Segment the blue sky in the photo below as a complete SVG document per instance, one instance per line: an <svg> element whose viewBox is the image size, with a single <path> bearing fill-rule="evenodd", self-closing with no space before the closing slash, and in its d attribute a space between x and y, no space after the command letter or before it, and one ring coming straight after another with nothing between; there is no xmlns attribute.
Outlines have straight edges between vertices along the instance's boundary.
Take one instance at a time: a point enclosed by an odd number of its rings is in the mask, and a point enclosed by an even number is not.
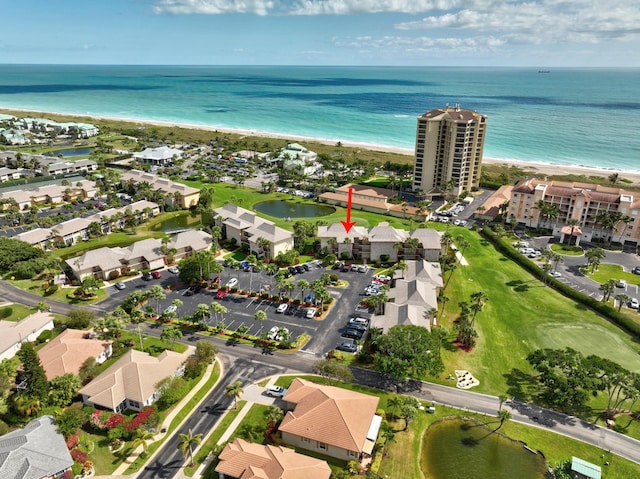
<svg viewBox="0 0 640 479"><path fill-rule="evenodd" d="M640 8L628 0L328 0L63 0L9 0L2 7L3 22L0 37L0 63L145 64L273 65L539 66L640 66Z"/></svg>

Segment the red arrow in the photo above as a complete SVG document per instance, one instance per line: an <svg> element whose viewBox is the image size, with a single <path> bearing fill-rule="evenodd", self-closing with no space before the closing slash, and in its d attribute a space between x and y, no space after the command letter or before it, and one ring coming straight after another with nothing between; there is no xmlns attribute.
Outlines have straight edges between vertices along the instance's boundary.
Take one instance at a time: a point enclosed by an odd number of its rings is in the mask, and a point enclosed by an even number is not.
<svg viewBox="0 0 640 479"><path fill-rule="evenodd" d="M352 192L353 192L352 188L349 188L348 192L348 196L347 213L346 221L341 221L347 233L351 230L350 229L357 223L355 221L353 222L350 221L351 214L352 196Z"/></svg>

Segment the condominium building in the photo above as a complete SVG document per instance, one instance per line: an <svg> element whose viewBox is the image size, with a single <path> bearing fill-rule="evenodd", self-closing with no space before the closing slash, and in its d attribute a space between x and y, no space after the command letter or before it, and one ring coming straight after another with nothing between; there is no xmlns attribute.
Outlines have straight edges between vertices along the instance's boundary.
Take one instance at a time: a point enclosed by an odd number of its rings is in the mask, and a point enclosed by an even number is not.
<svg viewBox="0 0 640 479"><path fill-rule="evenodd" d="M461 109L459 105L429 111L417 118L417 127L414 166L414 174L413 189L428 194L435 195L447 190L453 194L458 195L464 191L469 191L479 183L487 121L487 117L474 111Z"/></svg>
<svg viewBox="0 0 640 479"><path fill-rule="evenodd" d="M530 227L545 228L550 230L563 241L568 236L576 237L571 242L592 241L619 242L626 248L635 249L640 245L640 195L618 188L586 183L550 181L534 179L520 181L512 190L509 206L509 217L515 217L518 222Z"/></svg>

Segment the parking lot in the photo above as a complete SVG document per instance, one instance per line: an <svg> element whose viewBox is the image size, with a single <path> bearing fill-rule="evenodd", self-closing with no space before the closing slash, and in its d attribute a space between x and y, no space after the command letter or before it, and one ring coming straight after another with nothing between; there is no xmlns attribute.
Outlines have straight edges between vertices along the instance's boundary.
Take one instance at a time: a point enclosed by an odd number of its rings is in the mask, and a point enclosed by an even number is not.
<svg viewBox="0 0 640 479"><path fill-rule="evenodd" d="M339 272L325 268L317 262L312 262L310 271L289 278L295 283L302 278L310 283L326 272L334 273L349 284L346 288L327 288L335 301L329 313L321 320L306 318L306 308L290 306L285 313L275 312L279 304L257 298L228 294L222 299L216 299L217 292L203 289L190 296L184 295L189 286L184 285L166 293L166 299L160 302L160 311L164 311L177 298L184 303L177 311L178 317L192 314L198 305L203 303L208 305L217 302L225 306L228 311L223 317L228 330L236 330L244 325L249 328L248 334L257 335L268 331L274 327L285 327L289 330L291 341L295 340L300 334L306 333L311 336L311 341L303 348L306 352L322 355L343 341L352 342L340 336L350 316L355 314L367 316L367 311L356 312L356 307L364 297L364 290L371 282L373 269L368 268L366 273L350 272ZM107 290L110 296L103 304L112 309L119 305L127 294L137 290L146 290L158 284L167 289L178 282L178 277L163 269L160 279L143 280L140 276L127 281L125 289L119 292L114 286L109 286ZM248 272L226 268L221 274L220 284L224 285L233 278L237 278L239 290L269 291L273 294L277 294L274 285L274 277L263 272ZM254 319L258 310L264 311L268 317L260 322ZM301 291L295 288L291 294L292 298L301 297ZM213 316L207 320L207 324L214 325L218 321ZM311 291L307 290L305 296Z"/></svg>

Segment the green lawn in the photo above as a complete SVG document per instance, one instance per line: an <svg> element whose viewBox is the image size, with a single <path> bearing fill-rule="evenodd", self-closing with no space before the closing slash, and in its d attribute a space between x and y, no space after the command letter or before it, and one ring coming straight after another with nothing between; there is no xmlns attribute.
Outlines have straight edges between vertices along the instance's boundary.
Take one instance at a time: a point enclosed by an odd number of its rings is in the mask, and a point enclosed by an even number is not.
<svg viewBox="0 0 640 479"><path fill-rule="evenodd" d="M51 300L58 301L64 303L81 306L87 304L94 304L105 299L108 296L106 291L101 288L95 292L95 296L90 299L84 300L85 299L72 298L71 296L75 288L60 288L54 293L48 296L44 295L45 291L42 287L43 282L40 280L29 279L23 280L11 279L11 277L6 277L4 278L19 288L39 296L43 297L44 301Z"/></svg>
<svg viewBox="0 0 640 479"><path fill-rule="evenodd" d="M630 336L595 313L577 304L544 285L517 265L497 252L493 246L471 230L453 227L448 230L455 236L462 234L471 244L464 255L470 266L459 266L455 271L445 294L451 299L446 303L445 316L440 322L449 330L453 330L453 322L459 313L458 302L469 300L469 295L479 290L486 292L489 298L483 310L477 316L476 325L479 335L476 347L470 352L466 353L452 346L443 350L443 357L446 368L442 378L458 369L470 370L481 384L473 390L496 395L507 392L524 400L529 399L522 377L533 372L525 357L534 350L545 347L573 347L587 353L624 361L623 365L632 370L639 370L640 364L639 346ZM448 384L445 379L435 379L439 383ZM580 337L587 341L586 345L580 345Z"/></svg>
<svg viewBox="0 0 640 479"><path fill-rule="evenodd" d="M0 320L17 322L34 313L38 311L34 308L31 308L23 305L14 303L0 308Z"/></svg>
<svg viewBox="0 0 640 479"><path fill-rule="evenodd" d="M570 245L558 243L550 244L550 248L557 253L564 255L571 256L581 256L584 254L584 250L580 246Z"/></svg>
<svg viewBox="0 0 640 479"><path fill-rule="evenodd" d="M628 284L633 284L640 285L640 275L632 274L634 273L624 271L622 266L615 264L604 263L599 265L598 269L592 273L588 273L588 277L601 284L611 279L617 280L621 279L625 280ZM625 292L621 289L617 288L613 295Z"/></svg>

